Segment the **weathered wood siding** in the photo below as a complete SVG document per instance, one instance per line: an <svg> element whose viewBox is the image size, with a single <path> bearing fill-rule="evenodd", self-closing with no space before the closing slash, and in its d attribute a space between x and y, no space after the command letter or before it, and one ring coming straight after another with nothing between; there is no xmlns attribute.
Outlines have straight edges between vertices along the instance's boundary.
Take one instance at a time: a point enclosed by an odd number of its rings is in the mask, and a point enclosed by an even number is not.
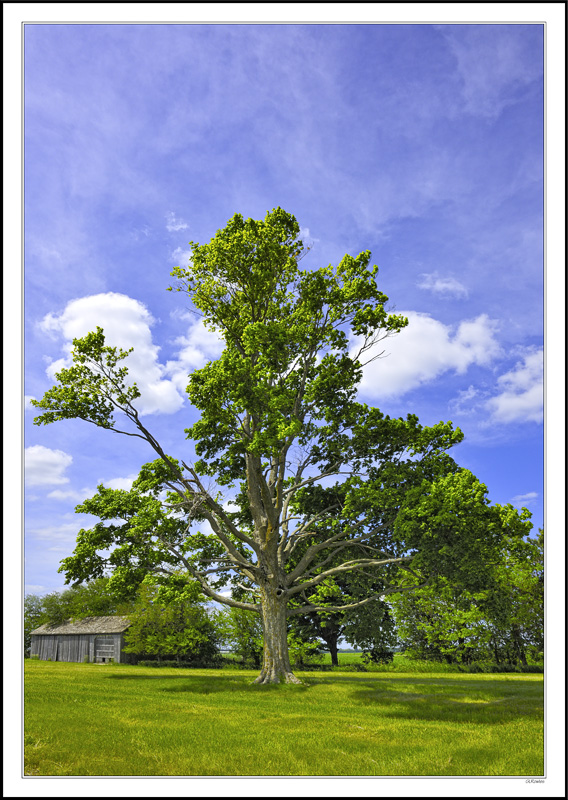
<svg viewBox="0 0 568 800"><path fill-rule="evenodd" d="M107 663L111 657L117 663L129 663L136 660L123 652L124 642L124 635L119 633L111 634L31 634L31 655L37 655L40 660L46 660L72 662L84 662L87 655L89 662L100 663Z"/></svg>
<svg viewBox="0 0 568 800"><path fill-rule="evenodd" d="M32 635L31 655L36 655L42 660L81 662L85 659L85 656L90 656L90 647L92 636L88 635L72 635L44 634L42 635Z"/></svg>

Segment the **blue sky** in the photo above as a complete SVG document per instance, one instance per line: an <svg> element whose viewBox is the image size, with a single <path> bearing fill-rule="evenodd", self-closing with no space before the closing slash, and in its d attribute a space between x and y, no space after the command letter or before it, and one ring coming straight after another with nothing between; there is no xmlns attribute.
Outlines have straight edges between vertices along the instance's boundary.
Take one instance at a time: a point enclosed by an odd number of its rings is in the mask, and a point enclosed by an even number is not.
<svg viewBox="0 0 568 800"><path fill-rule="evenodd" d="M530 508L536 530L543 522L543 26L538 24L220 25L27 25L25 34L25 396L39 398L52 385L54 372L67 361L71 339L101 324L112 344L136 348L130 371L140 384L145 421L171 454L190 460L193 452L182 431L196 416L183 395L188 372L218 354L219 343L195 321L182 294L166 292L173 266L187 264L190 239L204 244L237 212L258 219L278 205L295 215L312 248L303 265L317 267L369 249L391 305L411 319L407 330L386 342L388 355L366 368L360 398L394 416L417 413L424 424L450 419L466 433L453 455L488 485L490 500ZM75 421L37 428L30 407L25 412L26 592L41 593L64 587L58 562L73 551L77 531L95 520L73 510L99 483L128 488L140 465L154 456L147 446Z"/></svg>

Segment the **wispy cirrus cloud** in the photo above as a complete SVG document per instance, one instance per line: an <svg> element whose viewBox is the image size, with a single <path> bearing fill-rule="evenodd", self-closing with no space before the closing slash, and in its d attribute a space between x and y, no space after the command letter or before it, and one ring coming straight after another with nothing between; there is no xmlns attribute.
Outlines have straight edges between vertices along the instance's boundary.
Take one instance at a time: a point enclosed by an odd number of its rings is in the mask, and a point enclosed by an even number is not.
<svg viewBox="0 0 568 800"><path fill-rule="evenodd" d="M505 107L519 101L541 76L543 69L542 62L532 57L535 48L542 44L542 31L539 26L509 26L505 36L502 25L437 25L437 29L446 40L456 60L457 70L460 78L464 113L495 119Z"/></svg>
<svg viewBox="0 0 568 800"><path fill-rule="evenodd" d="M449 409L454 413L460 415L470 415L475 413L476 406L480 394L480 390L472 385L469 385L467 389L459 391L457 397L451 399L448 404Z"/></svg>
<svg viewBox="0 0 568 800"><path fill-rule="evenodd" d="M468 290L463 283L452 277L442 277L436 272L432 273L423 273L420 280L417 284L418 288L428 290L440 296L462 297L466 298L469 294Z"/></svg>
<svg viewBox="0 0 568 800"><path fill-rule="evenodd" d="M535 491L524 494L520 494L513 497L510 501L512 505L518 508L531 505L535 503L539 496L540 495Z"/></svg>
<svg viewBox="0 0 568 800"><path fill-rule="evenodd" d="M183 219L177 218L174 212L170 211L166 216L166 227L168 231L173 232L182 230L186 230L189 226Z"/></svg>
<svg viewBox="0 0 568 800"><path fill-rule="evenodd" d="M62 490L58 489L48 493L47 498L58 501L75 501L78 503L84 500L92 494L94 494L87 489L83 490L67 489Z"/></svg>
<svg viewBox="0 0 568 800"><path fill-rule="evenodd" d="M49 525L30 525L28 534L35 539L38 539L49 544L61 544L66 543L70 546L75 543L78 531L88 518L87 516L83 516L77 515L76 521L65 521L55 522Z"/></svg>

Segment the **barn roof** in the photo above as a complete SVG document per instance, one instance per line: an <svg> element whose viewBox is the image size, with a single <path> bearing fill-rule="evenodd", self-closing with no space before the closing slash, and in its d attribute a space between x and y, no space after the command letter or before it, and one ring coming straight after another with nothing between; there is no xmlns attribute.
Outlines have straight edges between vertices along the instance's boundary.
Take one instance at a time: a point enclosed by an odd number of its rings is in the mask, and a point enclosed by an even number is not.
<svg viewBox="0 0 568 800"><path fill-rule="evenodd" d="M70 621L60 624L51 624L47 623L30 632L31 635L76 634L90 634L121 633L127 629L131 623L127 617L121 616L90 616L72 623Z"/></svg>

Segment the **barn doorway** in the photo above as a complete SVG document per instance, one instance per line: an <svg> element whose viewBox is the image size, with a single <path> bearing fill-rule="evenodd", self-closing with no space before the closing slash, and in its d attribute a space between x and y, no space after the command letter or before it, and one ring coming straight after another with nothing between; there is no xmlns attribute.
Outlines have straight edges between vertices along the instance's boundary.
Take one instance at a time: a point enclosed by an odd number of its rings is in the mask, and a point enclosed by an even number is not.
<svg viewBox="0 0 568 800"><path fill-rule="evenodd" d="M107 663L115 658L115 654L114 641L113 637L107 636L99 636L95 638L95 663Z"/></svg>

